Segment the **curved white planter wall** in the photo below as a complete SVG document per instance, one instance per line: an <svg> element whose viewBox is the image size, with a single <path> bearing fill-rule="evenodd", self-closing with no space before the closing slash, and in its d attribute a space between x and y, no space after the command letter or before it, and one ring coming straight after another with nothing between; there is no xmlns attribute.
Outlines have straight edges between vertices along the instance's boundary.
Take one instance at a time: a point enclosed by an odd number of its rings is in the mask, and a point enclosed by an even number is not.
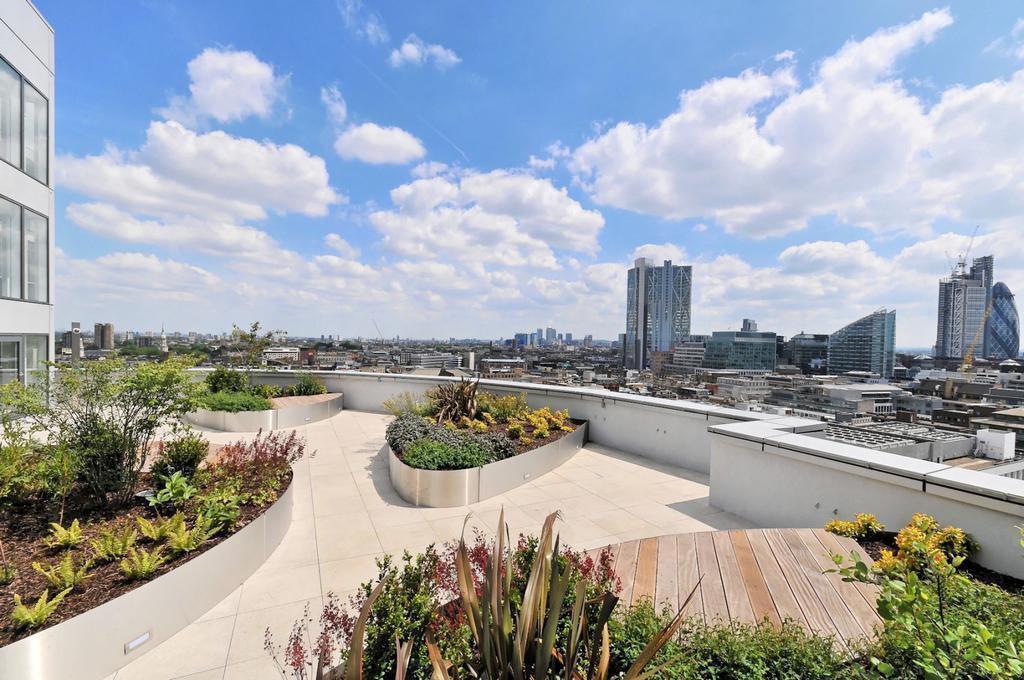
<svg viewBox="0 0 1024 680"><path fill-rule="evenodd" d="M281 542L291 522L293 483L278 500L259 517L233 535L202 554L154 580L97 607L0 649L0 677L4 680L60 680L102 678L114 672L199 618L228 595L259 568ZM147 640L129 652L126 645L147 635Z"/></svg>
<svg viewBox="0 0 1024 680"><path fill-rule="evenodd" d="M404 500L422 507L451 507L467 505L496 496L546 474L571 459L586 442L587 423L583 423L572 432L553 442L521 454L480 467L457 470L426 470L414 468L403 463L389 446L385 446L388 454L390 479L394 488Z"/></svg>
<svg viewBox="0 0 1024 680"><path fill-rule="evenodd" d="M186 420L195 425L225 432L255 432L259 430L271 430L295 427L329 418L343 410L343 394L339 393L330 399L314 403L291 406L285 408L260 411L245 411L237 412L215 411L201 409L187 415Z"/></svg>

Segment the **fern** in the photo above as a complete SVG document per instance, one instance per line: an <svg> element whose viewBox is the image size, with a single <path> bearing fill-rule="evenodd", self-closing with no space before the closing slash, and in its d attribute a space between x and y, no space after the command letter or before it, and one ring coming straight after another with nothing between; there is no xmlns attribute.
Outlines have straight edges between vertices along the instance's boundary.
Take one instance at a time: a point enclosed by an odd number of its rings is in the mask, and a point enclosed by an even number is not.
<svg viewBox="0 0 1024 680"><path fill-rule="evenodd" d="M49 538L45 540L45 544L49 547L54 548L71 549L77 547L85 539L78 519L75 519L68 528L64 528L60 523L51 523L51 534Z"/></svg>
<svg viewBox="0 0 1024 680"><path fill-rule="evenodd" d="M195 550L220 530L220 526L203 514L198 514L192 529L186 528L183 522L167 535L166 544L175 555L185 554Z"/></svg>
<svg viewBox="0 0 1024 680"><path fill-rule="evenodd" d="M37 628L43 625L53 613L70 590L70 588L62 591L56 596L52 600L48 599L49 591L45 590L32 607L25 606L19 595L15 594L14 599L15 606L11 614L11 619L15 630L23 630Z"/></svg>
<svg viewBox="0 0 1024 680"><path fill-rule="evenodd" d="M90 541L96 558L101 561L108 562L124 557L135 544L138 537L138 531L125 524L117 534L113 529L107 528L100 530L99 536L96 540Z"/></svg>
<svg viewBox="0 0 1024 680"><path fill-rule="evenodd" d="M139 527L145 537L150 540L157 543L164 541L171 533L184 528L184 517L183 513L179 512L169 518L163 518L158 516L156 520L151 521L143 517L138 517L137 520Z"/></svg>
<svg viewBox="0 0 1024 680"><path fill-rule="evenodd" d="M162 554L163 548L162 546L150 551L143 549L130 548L125 558L121 560L120 567L122 574L129 580L142 580L150 578L155 572L157 568L165 562L166 558Z"/></svg>
<svg viewBox="0 0 1024 680"><path fill-rule="evenodd" d="M77 566L72 552L67 552L59 564L52 566L33 561L33 568L43 576L56 590L72 590L90 577L88 571L92 564L91 559Z"/></svg>

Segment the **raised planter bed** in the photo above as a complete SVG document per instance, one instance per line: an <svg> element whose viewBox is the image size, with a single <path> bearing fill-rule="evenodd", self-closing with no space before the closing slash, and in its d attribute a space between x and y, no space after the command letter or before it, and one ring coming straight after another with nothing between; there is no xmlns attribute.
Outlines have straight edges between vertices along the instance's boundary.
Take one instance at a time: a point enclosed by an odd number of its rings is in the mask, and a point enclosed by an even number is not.
<svg viewBox="0 0 1024 680"><path fill-rule="evenodd" d="M258 569L281 542L291 522L294 484L291 484L276 502L239 531L179 567L116 598L65 621L0 648L0 678L24 680L66 680L72 678L103 678L150 650L196 620L227 596Z"/></svg>
<svg viewBox="0 0 1024 680"><path fill-rule="evenodd" d="M287 403L295 398L274 399L274 401L285 401L288 405L267 410L230 412L201 409L189 414L186 418L191 424L210 429L228 432L255 432L261 430L267 431L295 427L327 419L339 413L343 408L343 393L323 395L324 399L312 400L296 403Z"/></svg>
<svg viewBox="0 0 1024 680"><path fill-rule="evenodd" d="M386 444L391 484L403 499L418 506L429 507L450 507L466 505L499 495L547 473L571 459L587 440L587 422L583 421L573 431L550 443L514 456L479 467L456 470L423 470L406 465Z"/></svg>

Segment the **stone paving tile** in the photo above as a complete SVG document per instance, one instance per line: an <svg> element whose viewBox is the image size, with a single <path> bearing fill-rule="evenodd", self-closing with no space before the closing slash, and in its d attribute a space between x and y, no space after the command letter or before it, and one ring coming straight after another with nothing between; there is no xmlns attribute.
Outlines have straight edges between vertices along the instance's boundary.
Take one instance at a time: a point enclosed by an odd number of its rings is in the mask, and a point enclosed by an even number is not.
<svg viewBox="0 0 1024 680"><path fill-rule="evenodd" d="M499 512L503 507L512 535L538 531L546 514L558 510L563 518L558 526L564 542L578 549L589 549L633 539L673 533L750 527L748 523L709 505L707 476L590 443L559 469L492 499L468 506L449 508L417 508L402 500L391 487L382 444L389 416L345 410L329 420L297 428L317 455L300 460L295 466L295 502L291 526L280 547L243 586L173 638L141 656L114 676L116 680L213 680L274 680L281 678L272 661L263 652L263 630L269 625L281 641L308 602L315 622L319 615L318 605L329 591L339 595L344 603L361 583L377 576L376 559L389 552L399 558L403 549L417 550L477 532L493 537ZM253 435L207 432L212 442L225 443Z"/></svg>

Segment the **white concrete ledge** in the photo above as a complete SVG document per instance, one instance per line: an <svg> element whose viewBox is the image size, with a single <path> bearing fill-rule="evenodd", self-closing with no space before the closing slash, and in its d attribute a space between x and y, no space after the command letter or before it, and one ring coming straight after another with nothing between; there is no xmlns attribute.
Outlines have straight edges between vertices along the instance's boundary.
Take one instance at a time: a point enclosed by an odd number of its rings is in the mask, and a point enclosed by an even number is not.
<svg viewBox="0 0 1024 680"><path fill-rule="evenodd" d="M276 502L250 523L220 543L169 572L95 608L1 648L0 653L0 677L4 680L62 680L106 677L153 648L199 618L228 595L259 568L281 542L291 522L293 495L293 483ZM128 642L145 640L129 652Z"/></svg>
<svg viewBox="0 0 1024 680"><path fill-rule="evenodd" d="M389 446L384 445L388 455L390 480L397 493L406 501L422 507L453 507L467 505L494 497L544 475L571 459L586 442L587 423L583 422L573 431L555 441L509 458L479 467L456 470L424 470L405 465Z"/></svg>
<svg viewBox="0 0 1024 680"><path fill-rule="evenodd" d="M337 393L332 398L312 403L295 405L282 408L257 411L248 411L232 412L201 409L187 415L186 419L189 423L210 429L227 432L238 432L243 433L296 427L332 417L344 408L343 394Z"/></svg>

